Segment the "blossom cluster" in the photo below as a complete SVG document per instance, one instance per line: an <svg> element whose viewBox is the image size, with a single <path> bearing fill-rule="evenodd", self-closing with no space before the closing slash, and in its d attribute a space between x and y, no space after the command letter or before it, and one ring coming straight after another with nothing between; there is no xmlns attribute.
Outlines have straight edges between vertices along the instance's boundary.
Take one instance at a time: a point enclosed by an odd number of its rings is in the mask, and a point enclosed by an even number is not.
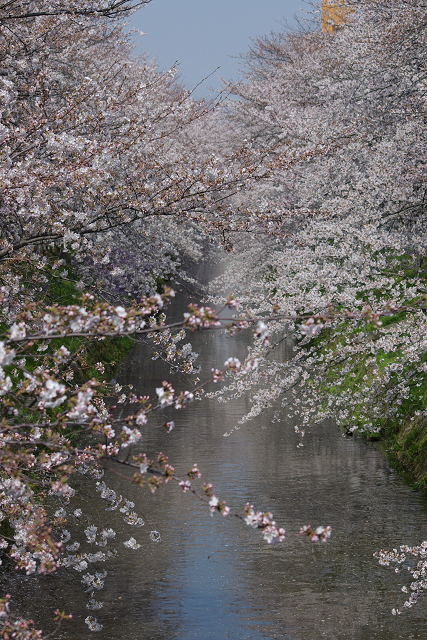
<svg viewBox="0 0 427 640"><path fill-rule="evenodd" d="M269 544L284 541L286 533L284 529L277 526L272 513L268 512L255 511L252 504L247 503L245 509L244 523L253 528L262 530L262 538Z"/></svg>

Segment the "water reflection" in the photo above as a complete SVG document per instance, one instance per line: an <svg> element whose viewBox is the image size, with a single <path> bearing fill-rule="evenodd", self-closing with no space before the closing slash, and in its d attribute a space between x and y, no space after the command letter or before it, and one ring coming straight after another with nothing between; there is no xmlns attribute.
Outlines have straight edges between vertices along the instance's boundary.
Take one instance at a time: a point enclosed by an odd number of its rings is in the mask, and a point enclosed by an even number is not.
<svg viewBox="0 0 427 640"><path fill-rule="evenodd" d="M287 527L287 541L272 548L265 544L258 533L229 518L210 517L206 508L176 487L166 488L151 496L130 484L123 470L106 470L107 484L136 503L135 509L147 520L144 528L131 531L115 513L109 523L124 536L134 535L142 546L136 552L121 547L119 557L110 564L104 592L96 595L107 603L97 616L105 627L98 635L99 639L150 640L275 640L391 640L426 637L423 604L395 619L389 611L403 600L398 593L405 579L378 565L372 556L374 551L403 543L416 544L425 536L427 520L420 496L408 488L395 474L375 444L342 438L330 424L315 428L306 437L303 449L297 448L298 439L290 423L271 423L274 409L224 438L248 407L245 397L224 405L207 397L174 416L177 428L169 435L159 426L170 417L169 409L146 427L142 446L151 453L163 450L182 476L197 462L206 481L213 482L216 494L239 512L248 500L259 508L272 510L279 524ZM80 577L68 572L59 577L35 578L7 576L8 587L42 625L51 615L56 606L74 612L75 622L62 630L59 637L71 640L92 636L84 623L86 598L79 584ZM166 364L151 360L151 350L142 344L135 349L117 377L119 381L133 383L137 393L151 393L166 378L178 389L190 388L187 379L171 374ZM243 334L234 339L222 334L200 333L191 337L206 376L212 366L221 366L228 356L244 357L249 338ZM331 524L334 534L328 545L314 545L296 534L302 524ZM94 519L105 520L104 506L82 478L79 500ZM154 544L148 535L153 528L161 533L162 543Z"/></svg>

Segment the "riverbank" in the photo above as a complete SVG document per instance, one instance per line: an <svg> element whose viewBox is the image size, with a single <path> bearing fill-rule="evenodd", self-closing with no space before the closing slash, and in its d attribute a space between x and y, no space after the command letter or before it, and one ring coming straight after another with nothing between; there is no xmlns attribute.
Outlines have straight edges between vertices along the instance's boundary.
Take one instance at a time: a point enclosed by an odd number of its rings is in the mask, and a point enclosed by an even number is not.
<svg viewBox="0 0 427 640"><path fill-rule="evenodd" d="M395 469L401 473L413 488L427 492L427 419L425 409L427 394L427 376L414 375L411 361L396 350L390 351L372 346L379 342L386 343L387 334L406 318L406 314L399 314L391 318L385 318L382 326L377 328L372 325L355 329L343 323L341 334L332 337L328 329L312 342L319 347L318 356L329 354L330 366L321 389L327 399L332 394L336 399L335 411L338 425L350 433L361 431L367 440L379 440L382 448L391 461ZM344 351L350 341L354 344L364 342L364 347L357 355L349 356ZM412 381L403 397L399 395L399 386L396 374ZM345 398L358 398L358 404L345 404ZM365 390L369 386L377 390L367 397ZM365 429L367 421L371 428ZM350 367L347 360L352 360Z"/></svg>
<svg viewBox="0 0 427 640"><path fill-rule="evenodd" d="M406 419L403 425L399 425L392 422L386 424L381 435L384 449L396 468L405 475L406 478L414 488L427 493L427 419L423 416L409 414Z"/></svg>

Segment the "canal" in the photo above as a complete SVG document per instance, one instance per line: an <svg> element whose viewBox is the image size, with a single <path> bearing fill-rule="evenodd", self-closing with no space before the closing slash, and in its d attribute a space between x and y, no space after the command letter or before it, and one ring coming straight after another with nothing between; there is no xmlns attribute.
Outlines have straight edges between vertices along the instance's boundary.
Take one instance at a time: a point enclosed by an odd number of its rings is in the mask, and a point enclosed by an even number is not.
<svg viewBox="0 0 427 640"><path fill-rule="evenodd" d="M272 511L278 524L288 531L285 542L270 547L258 532L231 518L211 517L208 508L175 485L162 488L153 496L129 482L130 474L121 468L108 468L103 479L110 488L135 503L134 509L146 524L136 529L127 525L118 511L108 513L93 484L83 477L77 480L77 496L67 509L82 508L86 523L115 528L117 556L89 570L107 571L104 588L94 595L105 603L99 611L86 610L88 596L81 584L82 574L70 568L55 576L40 577L4 575L2 587L13 595L21 614L29 614L48 631L52 626L52 611L57 607L73 613L74 621L62 627L57 637L72 640L87 638L134 640L347 640L391 640L426 637L425 602L395 618L390 611L406 599L400 589L409 579L377 564L372 554L379 549L419 544L427 534L427 515L421 496L405 485L376 444L342 436L331 423L315 426L307 432L302 449L291 422L272 422L274 408L225 437L249 408L247 397L224 403L205 397L179 412L169 409L154 416L144 428L141 449L151 455L162 450L182 477L197 462L205 482L212 482L216 495L241 514L247 501L259 509ZM138 344L116 377L119 383L132 383L137 394L152 394L165 378L178 390L191 389L190 381L180 374L171 374L167 364L153 359L150 346ZM243 333L234 338L217 331L196 333L188 337L198 354L202 380L209 377L212 366L221 368L229 356L244 358L251 335ZM297 534L303 524L331 525L334 531L328 544L315 544ZM90 614L104 627L97 633L90 632L84 620ZM160 426L172 417L177 425L170 434ZM122 545L132 535L140 546L136 551ZM76 529L72 537L81 541L84 550L84 535Z"/></svg>

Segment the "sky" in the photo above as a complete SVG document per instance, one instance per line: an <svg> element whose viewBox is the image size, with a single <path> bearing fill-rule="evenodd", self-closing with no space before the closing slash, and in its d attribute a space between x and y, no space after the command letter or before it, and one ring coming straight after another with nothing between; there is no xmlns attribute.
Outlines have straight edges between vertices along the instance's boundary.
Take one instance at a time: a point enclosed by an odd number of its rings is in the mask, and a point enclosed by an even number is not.
<svg viewBox="0 0 427 640"><path fill-rule="evenodd" d="M284 24L295 25L294 15L304 18L308 6L304 0L152 0L149 4L139 10L132 16L130 26L147 33L143 36L138 36L138 50L148 52L150 58L156 58L159 68L163 70L171 67L175 62L179 62L180 82L190 90L210 74L212 74L196 91L194 95L199 98L211 94L210 87L217 91L221 85L220 77L228 79L237 78L238 56L248 50L252 38L282 29Z"/></svg>

